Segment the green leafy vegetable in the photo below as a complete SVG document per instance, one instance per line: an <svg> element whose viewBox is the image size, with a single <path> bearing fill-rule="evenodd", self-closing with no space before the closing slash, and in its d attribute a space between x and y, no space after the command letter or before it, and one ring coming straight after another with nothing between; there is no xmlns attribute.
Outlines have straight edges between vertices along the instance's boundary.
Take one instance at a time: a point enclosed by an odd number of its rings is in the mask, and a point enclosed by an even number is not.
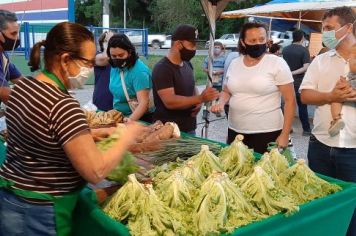
<svg viewBox="0 0 356 236"><path fill-rule="evenodd" d="M222 167L218 157L217 157L210 151L208 146L206 145L202 145L201 147L201 151L196 155L192 157L191 158L191 162L192 160L193 164L200 172L204 177L208 177L213 171L217 171L221 172L223 171L223 167Z"/></svg>
<svg viewBox="0 0 356 236"><path fill-rule="evenodd" d="M328 182L320 178L306 165L304 160L300 159L297 163L288 169L279 176L283 184L288 188L292 195L295 200L300 204L310 201L314 199L320 198L333 193L340 191L341 187L337 185L328 183Z"/></svg>
<svg viewBox="0 0 356 236"><path fill-rule="evenodd" d="M103 209L104 212L114 219L121 221L127 220L133 208L136 204L136 202L143 198L145 194L145 190L143 185L138 182L134 174L128 175L128 181L114 194L110 200Z"/></svg>
<svg viewBox="0 0 356 236"><path fill-rule="evenodd" d="M140 168L136 163L136 159L130 152L126 152L123 157L121 161L113 170L108 176L107 179L123 184L128 180L128 175L137 172ZM126 127L125 125L121 125L119 124L117 128L113 134L101 141L96 144L98 148L101 152L104 152L111 148L120 138Z"/></svg>
<svg viewBox="0 0 356 236"><path fill-rule="evenodd" d="M259 218L256 212L252 207L245 199L242 194L238 189L236 185L231 182L226 173L213 172L204 183L201 188L200 194L196 205L197 205L194 217L194 223L199 232L199 235L205 235L218 234L221 232L232 232L235 228L249 223Z"/></svg>
<svg viewBox="0 0 356 236"><path fill-rule="evenodd" d="M107 179L113 181L123 184L128 180L128 175L136 172L141 168L135 163L136 159L130 152L126 152L124 156L122 161L117 165L107 177Z"/></svg>
<svg viewBox="0 0 356 236"><path fill-rule="evenodd" d="M167 179L157 185L157 191L161 197L161 198L169 207L174 208L178 208L184 211L184 210L189 211L188 206L192 201L192 192L196 189L194 185L188 180L184 178L180 170L174 170Z"/></svg>
<svg viewBox="0 0 356 236"><path fill-rule="evenodd" d="M271 150L269 154L270 156L270 160L278 175L283 172L289 167L289 163L285 156L280 153L278 149L279 148L275 148Z"/></svg>
<svg viewBox="0 0 356 236"><path fill-rule="evenodd" d="M139 199L132 211L133 216L129 218L128 225L130 230L130 234L134 236L151 235L175 235L180 233L178 232L184 232L182 225L179 220L180 216L175 212L163 204L158 197L152 187L153 186L149 184L145 185L146 193L144 198Z"/></svg>
<svg viewBox="0 0 356 236"><path fill-rule="evenodd" d="M243 139L243 135L237 135L235 141L229 146L221 150L220 156L225 172L227 172L231 178L242 177L249 175L251 171L254 161L253 150L249 149L242 141Z"/></svg>
<svg viewBox="0 0 356 236"><path fill-rule="evenodd" d="M162 141L161 143L162 149L152 152L146 152L145 154L153 157L151 162L156 165L160 165L172 161L176 161L177 158L180 158L182 160L186 160L191 157L195 155L199 152L202 145L207 145L212 152L216 155L218 155L222 147L218 144L207 140L205 140L192 137L184 137L177 139L171 139Z"/></svg>
<svg viewBox="0 0 356 236"><path fill-rule="evenodd" d="M275 168L273 164L272 165L271 157L269 153L265 153L257 163L256 166L258 166L262 168L272 179L277 186L280 187L281 185L279 178L279 177Z"/></svg>
<svg viewBox="0 0 356 236"><path fill-rule="evenodd" d="M262 213L266 215L274 215L280 212L286 212L289 214L299 210L299 208L291 197L287 193L280 189L276 187L276 186L271 178L261 167L257 166L252 174L247 180L241 187L242 191L248 196L250 200L257 209Z"/></svg>
<svg viewBox="0 0 356 236"><path fill-rule="evenodd" d="M182 176L193 184L195 188L200 188L205 179L204 177L196 167L195 167L193 162L191 161L187 161L180 169Z"/></svg>

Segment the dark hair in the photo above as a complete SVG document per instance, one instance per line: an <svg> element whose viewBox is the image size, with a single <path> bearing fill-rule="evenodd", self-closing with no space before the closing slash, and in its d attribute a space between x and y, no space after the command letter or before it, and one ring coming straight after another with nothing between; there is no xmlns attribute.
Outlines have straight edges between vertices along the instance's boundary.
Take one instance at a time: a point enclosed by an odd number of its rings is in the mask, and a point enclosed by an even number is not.
<svg viewBox="0 0 356 236"><path fill-rule="evenodd" d="M108 57L111 58L110 49L111 48L120 48L125 50L128 51L129 55L127 63L127 67L130 68L135 65L136 62L138 58L139 58L135 48L134 46L126 35L124 34L118 33L120 34L114 34L110 39L108 43L107 52Z"/></svg>
<svg viewBox="0 0 356 236"><path fill-rule="evenodd" d="M104 52L104 46L103 44L107 35L108 32L106 31L100 35L98 39L98 43L100 48L100 52Z"/></svg>
<svg viewBox="0 0 356 236"><path fill-rule="evenodd" d="M246 55L246 51L244 46L242 45L242 41L245 41L246 33L247 30L258 28L264 28L267 34L267 30L268 32L266 25L261 23L253 22L248 22L250 23L245 23L242 27L241 31L240 32L239 40L238 45L238 52L244 55Z"/></svg>
<svg viewBox="0 0 356 236"><path fill-rule="evenodd" d="M305 34L304 33L302 30L295 30L292 34L293 39L293 43L298 42L300 42L303 38Z"/></svg>
<svg viewBox="0 0 356 236"><path fill-rule="evenodd" d="M269 52L273 54L274 54L280 50L281 48L282 47L278 44L272 44L270 48L269 47Z"/></svg>
<svg viewBox="0 0 356 236"><path fill-rule="evenodd" d="M322 19L323 21L327 18L334 16L338 16L338 20L341 26L344 26L345 24L349 24L349 23L353 25L353 32L355 35L355 30L354 24L356 19L356 15L352 8L344 6L345 7L338 7L330 10L325 13Z"/></svg>
<svg viewBox="0 0 356 236"><path fill-rule="evenodd" d="M44 47L44 56L45 68L51 71L56 61L55 57L64 53L69 53L71 57L77 57L81 56L82 51L80 45L86 41L90 41L94 42L94 36L88 29L83 26L79 24L67 22L63 22L56 25L49 31L45 40L39 42L34 45L31 51L30 59L28 64L31 68L31 71L34 71L40 68L41 57L40 50L43 45Z"/></svg>
<svg viewBox="0 0 356 236"><path fill-rule="evenodd" d="M7 25L8 22L17 22L18 18L17 20L16 14L6 10L0 10L0 31L6 30L8 26Z"/></svg>
<svg viewBox="0 0 356 236"><path fill-rule="evenodd" d="M214 41L214 46L220 46L223 50L224 48L224 46L221 42L217 41L215 43Z"/></svg>

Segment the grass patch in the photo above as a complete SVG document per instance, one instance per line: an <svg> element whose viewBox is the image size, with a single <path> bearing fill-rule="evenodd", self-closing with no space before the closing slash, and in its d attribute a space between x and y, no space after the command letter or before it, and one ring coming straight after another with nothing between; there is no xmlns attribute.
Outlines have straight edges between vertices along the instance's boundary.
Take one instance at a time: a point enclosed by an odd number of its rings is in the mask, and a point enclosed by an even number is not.
<svg viewBox="0 0 356 236"><path fill-rule="evenodd" d="M202 69L202 67L204 60L206 56L204 56L196 55L191 61L193 65L196 84L198 85L202 85L206 84L206 80L207 78L205 73ZM31 72L29 66L27 65L28 61L26 61L24 55L18 54L14 54L11 59L12 63L14 63L21 73L25 76L33 75L34 73ZM141 57L142 61L152 70L154 66L163 56L152 55L147 58ZM94 79L93 77L88 80L87 84L89 85L93 85L94 83Z"/></svg>

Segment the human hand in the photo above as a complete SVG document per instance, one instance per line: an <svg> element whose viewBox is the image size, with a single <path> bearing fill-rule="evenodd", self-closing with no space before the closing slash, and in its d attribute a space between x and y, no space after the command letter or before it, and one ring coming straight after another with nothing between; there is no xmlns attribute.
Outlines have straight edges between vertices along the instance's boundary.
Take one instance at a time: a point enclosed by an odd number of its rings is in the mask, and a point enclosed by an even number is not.
<svg viewBox="0 0 356 236"><path fill-rule="evenodd" d="M284 148L288 147L289 141L289 134L281 134L277 137L276 141L278 148Z"/></svg>
<svg viewBox="0 0 356 236"><path fill-rule="evenodd" d="M215 113L217 113L215 114L220 113L224 111L224 104L218 103L214 105L211 107L211 112Z"/></svg>
<svg viewBox="0 0 356 236"><path fill-rule="evenodd" d="M101 128L91 129L91 134L95 142L97 142L103 140L103 139L108 137L113 133L115 132L116 128L114 127L109 127L107 128Z"/></svg>
<svg viewBox="0 0 356 236"><path fill-rule="evenodd" d="M202 104L203 103L215 100L219 97L219 93L215 88L209 87L207 88L202 92L200 96L201 100Z"/></svg>
<svg viewBox="0 0 356 236"><path fill-rule="evenodd" d="M191 114L192 117L196 117L199 112L200 112L201 108L201 106L203 105L199 104L195 106L192 111Z"/></svg>
<svg viewBox="0 0 356 236"><path fill-rule="evenodd" d="M333 89L330 93L330 97L331 102L342 102L350 100L356 100L356 91L353 89L352 88L346 78L341 76L339 81L338 81Z"/></svg>
<svg viewBox="0 0 356 236"><path fill-rule="evenodd" d="M122 137L124 137L125 143L126 143L129 145L133 143L135 143L137 137L147 129L149 129L148 128L137 122L133 121L130 121L125 124L126 125L126 129L123 134Z"/></svg>

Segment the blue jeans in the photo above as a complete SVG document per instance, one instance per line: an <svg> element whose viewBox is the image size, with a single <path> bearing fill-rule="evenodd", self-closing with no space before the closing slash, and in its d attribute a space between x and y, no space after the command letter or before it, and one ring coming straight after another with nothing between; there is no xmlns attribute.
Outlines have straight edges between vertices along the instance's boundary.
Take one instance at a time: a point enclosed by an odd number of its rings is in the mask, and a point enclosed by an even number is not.
<svg viewBox="0 0 356 236"><path fill-rule="evenodd" d="M350 182L356 182L356 148L336 148L330 147L320 142L312 135L309 142L308 157L309 165L311 169L315 172L328 176L342 180ZM355 211L349 226L347 236L356 236L356 213Z"/></svg>
<svg viewBox="0 0 356 236"><path fill-rule="evenodd" d="M307 105L302 103L301 101L301 97L299 92L298 91L296 87L295 86L295 91L296 99L298 107L298 111L299 117L300 120L302 125L303 131L310 131L310 127L308 113Z"/></svg>
<svg viewBox="0 0 356 236"><path fill-rule="evenodd" d="M0 188L0 236L35 236L39 235L44 236L52 236L56 235L56 227L55 220L54 209L52 205L38 205L29 203L21 199L12 193Z"/></svg>

